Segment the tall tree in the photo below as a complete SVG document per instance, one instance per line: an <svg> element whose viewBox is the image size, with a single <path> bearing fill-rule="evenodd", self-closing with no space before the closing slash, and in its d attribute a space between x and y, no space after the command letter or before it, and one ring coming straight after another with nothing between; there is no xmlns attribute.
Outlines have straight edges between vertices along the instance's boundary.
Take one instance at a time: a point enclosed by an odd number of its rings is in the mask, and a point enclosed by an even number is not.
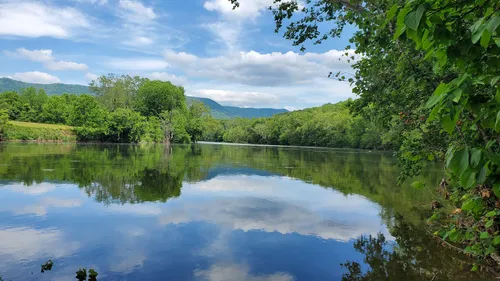
<svg viewBox="0 0 500 281"><path fill-rule="evenodd" d="M159 118L162 124L162 128L164 133L164 141L169 145L174 136L173 123L174 111L178 110L182 111L186 111L185 91L183 87L174 85L170 82L165 82L157 80L152 81L147 81L139 88L137 98L137 107L144 116L155 116Z"/></svg>
<svg viewBox="0 0 500 281"><path fill-rule="evenodd" d="M202 102L198 101L193 101L190 105L188 109L188 116L187 129L186 127L187 132L190 136L192 142L197 142L202 138L204 130L206 118L207 118L210 111Z"/></svg>
<svg viewBox="0 0 500 281"><path fill-rule="evenodd" d="M108 76L101 76L91 82L89 86L90 91L95 94L100 103L106 108L111 111L113 111L119 108L125 108L130 109L134 107L136 95L138 90L143 83L149 79L136 76L132 77L128 75L124 75L118 76L114 74L108 74Z"/></svg>

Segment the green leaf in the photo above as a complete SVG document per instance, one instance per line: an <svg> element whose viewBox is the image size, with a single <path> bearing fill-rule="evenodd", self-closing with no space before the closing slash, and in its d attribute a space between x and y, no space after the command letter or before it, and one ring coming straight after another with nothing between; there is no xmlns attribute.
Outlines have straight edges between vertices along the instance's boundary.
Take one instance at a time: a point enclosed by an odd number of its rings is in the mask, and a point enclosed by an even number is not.
<svg viewBox="0 0 500 281"><path fill-rule="evenodd" d="M496 245L500 244L500 236L495 236L493 240L493 244Z"/></svg>
<svg viewBox="0 0 500 281"><path fill-rule="evenodd" d="M478 149L474 148L471 152L470 163L473 168L476 168L481 160L482 156L482 151Z"/></svg>
<svg viewBox="0 0 500 281"><path fill-rule="evenodd" d="M396 14L397 10L398 12L399 6L400 5L396 4L392 6L390 10L389 10L387 14L386 21L388 22L393 19Z"/></svg>
<svg viewBox="0 0 500 281"><path fill-rule="evenodd" d="M494 38L494 40L497 46L500 47L500 38Z"/></svg>
<svg viewBox="0 0 500 281"><path fill-rule="evenodd" d="M495 127L495 131L500 132L500 110L497 114L496 118Z"/></svg>
<svg viewBox="0 0 500 281"><path fill-rule="evenodd" d="M497 183L493 185L493 191L495 195L495 196L500 197L500 183Z"/></svg>
<svg viewBox="0 0 500 281"><path fill-rule="evenodd" d="M492 78L490 82L491 86L495 86L498 81L500 80L500 76L495 76L497 77Z"/></svg>
<svg viewBox="0 0 500 281"><path fill-rule="evenodd" d="M425 7L422 5L420 5L417 9L416 11L413 11L407 14L405 18L405 25L409 28L413 30L417 30L421 20L423 14L425 10Z"/></svg>
<svg viewBox="0 0 500 281"><path fill-rule="evenodd" d="M395 40L400 37L401 33L402 35L406 29L405 20L406 15L410 12L410 8L404 8L402 9L401 9L397 17L396 27L396 31L393 38Z"/></svg>
<svg viewBox="0 0 500 281"><path fill-rule="evenodd" d="M441 124L443 127L448 133L448 134L452 134L455 128L455 124L454 119L453 121L449 115L447 115L441 118Z"/></svg>
<svg viewBox="0 0 500 281"><path fill-rule="evenodd" d="M488 232L481 232L480 235L480 239L486 239L490 238L490 236Z"/></svg>
<svg viewBox="0 0 500 281"><path fill-rule="evenodd" d="M453 97L452 101L456 103L459 101L463 92L464 91L460 88L459 88L453 91Z"/></svg>
<svg viewBox="0 0 500 281"><path fill-rule="evenodd" d="M483 32L486 28L486 25L483 24L479 29L474 32L473 31L472 38L472 43L477 43L481 38L483 34Z"/></svg>
<svg viewBox="0 0 500 281"><path fill-rule="evenodd" d="M482 24L484 20L484 16L483 18L481 18L473 24L470 28L471 33L473 34L477 32L479 28Z"/></svg>
<svg viewBox="0 0 500 281"><path fill-rule="evenodd" d="M450 154L450 155L447 159L447 166L450 170L451 172L457 176L461 175L463 172L468 166L468 164L469 152L467 148L465 148ZM466 168L462 168L463 165ZM461 163L463 162L464 164Z"/></svg>
<svg viewBox="0 0 500 281"><path fill-rule="evenodd" d="M487 165L484 165L480 171L477 177L477 183L479 184L483 184L485 182L488 172L488 170Z"/></svg>
<svg viewBox="0 0 500 281"><path fill-rule="evenodd" d="M470 149L466 148L462 151L461 155L460 164L460 173L462 173L466 170L468 169L469 165L469 150Z"/></svg>
<svg viewBox="0 0 500 281"><path fill-rule="evenodd" d="M436 89L431 97L428 101L426 105L427 108L431 108L445 97L444 93L448 91L449 87L448 84L442 83L436 88Z"/></svg>
<svg viewBox="0 0 500 281"><path fill-rule="evenodd" d="M489 34L493 34L496 29L497 29L500 24L500 16L494 15L490 20L487 25L487 30L491 33Z"/></svg>
<svg viewBox="0 0 500 281"><path fill-rule="evenodd" d="M493 226L494 222L494 220L489 220L485 225L486 228L491 228L489 227Z"/></svg>
<svg viewBox="0 0 500 281"><path fill-rule="evenodd" d="M492 217L496 216L497 212L496 214L496 211L491 211L489 212L485 215L485 216L489 218Z"/></svg>
<svg viewBox="0 0 500 281"><path fill-rule="evenodd" d="M466 169L460 176L460 185L467 189L471 188L475 183L476 181L476 173L471 170L472 169Z"/></svg>
<svg viewBox="0 0 500 281"><path fill-rule="evenodd" d="M423 183L419 181L416 181L414 182L410 185L414 188L418 189L422 189L424 188L424 184Z"/></svg>
<svg viewBox="0 0 500 281"><path fill-rule="evenodd" d="M486 29L485 29L481 37L481 39L480 43L483 48L488 48L491 37L491 33Z"/></svg>

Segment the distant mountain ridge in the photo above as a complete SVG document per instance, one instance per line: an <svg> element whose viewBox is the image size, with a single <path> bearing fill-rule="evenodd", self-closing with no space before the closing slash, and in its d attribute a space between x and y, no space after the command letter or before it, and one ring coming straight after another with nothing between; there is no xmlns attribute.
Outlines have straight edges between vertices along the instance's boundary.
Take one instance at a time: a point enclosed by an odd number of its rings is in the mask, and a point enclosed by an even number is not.
<svg viewBox="0 0 500 281"><path fill-rule="evenodd" d="M224 106L211 99L207 98L195 97L187 96L187 102L190 103L195 100L198 100L204 103L211 111L212 116L221 119L228 119L241 117L244 118L250 118L269 117L276 114L288 112L286 109L264 108L245 108L230 106ZM0 92L9 91L19 91L26 88L31 87L44 90L49 95L59 95L65 93L81 94L90 93L88 87L83 85L57 83L53 84L46 84L28 83L15 80L8 78L0 78Z"/></svg>

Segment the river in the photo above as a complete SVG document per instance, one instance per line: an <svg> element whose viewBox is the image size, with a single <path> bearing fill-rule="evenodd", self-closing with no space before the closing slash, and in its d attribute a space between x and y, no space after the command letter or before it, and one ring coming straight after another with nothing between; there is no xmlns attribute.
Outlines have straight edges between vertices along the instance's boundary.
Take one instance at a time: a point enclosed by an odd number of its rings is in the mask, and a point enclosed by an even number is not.
<svg viewBox="0 0 500 281"><path fill-rule="evenodd" d="M75 272L79 267L93 268L99 273L98 280L144 280L285 281L424 280L494 280L489 276L469 272L470 260L441 245L427 233L425 222L430 212L430 202L435 199L431 190L417 190L405 185L397 186L398 170L395 159L390 153L370 151L258 146L239 146L212 144L181 145L169 147L154 145L31 144L10 143L0 145L0 275L5 280L75 280ZM442 172L438 166L425 171L425 180L429 186L437 186ZM54 263L52 270L40 274L40 265L50 258Z"/></svg>

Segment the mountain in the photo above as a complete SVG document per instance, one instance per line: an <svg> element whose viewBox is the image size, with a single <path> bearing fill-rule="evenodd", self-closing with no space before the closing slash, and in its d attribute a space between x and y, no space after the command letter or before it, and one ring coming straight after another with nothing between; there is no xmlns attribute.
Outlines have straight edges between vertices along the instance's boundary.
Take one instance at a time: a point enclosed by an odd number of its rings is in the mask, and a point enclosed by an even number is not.
<svg viewBox="0 0 500 281"><path fill-rule="evenodd" d="M241 117L244 118L248 118L269 117L276 114L288 112L286 109L262 108L245 108L229 106L224 106L209 98L194 97L188 96L186 101L190 103L196 100L203 102L211 111L212 116L221 119L228 119ZM7 78L0 78L0 93L6 91L19 91L25 88L32 87L39 89L43 89L48 95L57 95L65 93L81 94L90 93L88 87L83 85L65 84L60 83L52 84L45 84L27 83Z"/></svg>
<svg viewBox="0 0 500 281"><path fill-rule="evenodd" d="M65 93L70 93L79 94L90 93L87 86L70 84L54 83L56 84L44 84L28 83L15 80L8 78L0 78L0 92L9 91L19 91L24 88L33 87L38 89L42 89L49 95L57 95Z"/></svg>
<svg viewBox="0 0 500 281"><path fill-rule="evenodd" d="M289 112L285 109L265 108L245 108L229 106L224 106L211 99L207 98L195 97L187 96L187 100L188 104L195 100L201 101L208 107L211 109L211 113L213 117L221 119L228 119L241 117L242 118L250 118L269 117L281 113Z"/></svg>

